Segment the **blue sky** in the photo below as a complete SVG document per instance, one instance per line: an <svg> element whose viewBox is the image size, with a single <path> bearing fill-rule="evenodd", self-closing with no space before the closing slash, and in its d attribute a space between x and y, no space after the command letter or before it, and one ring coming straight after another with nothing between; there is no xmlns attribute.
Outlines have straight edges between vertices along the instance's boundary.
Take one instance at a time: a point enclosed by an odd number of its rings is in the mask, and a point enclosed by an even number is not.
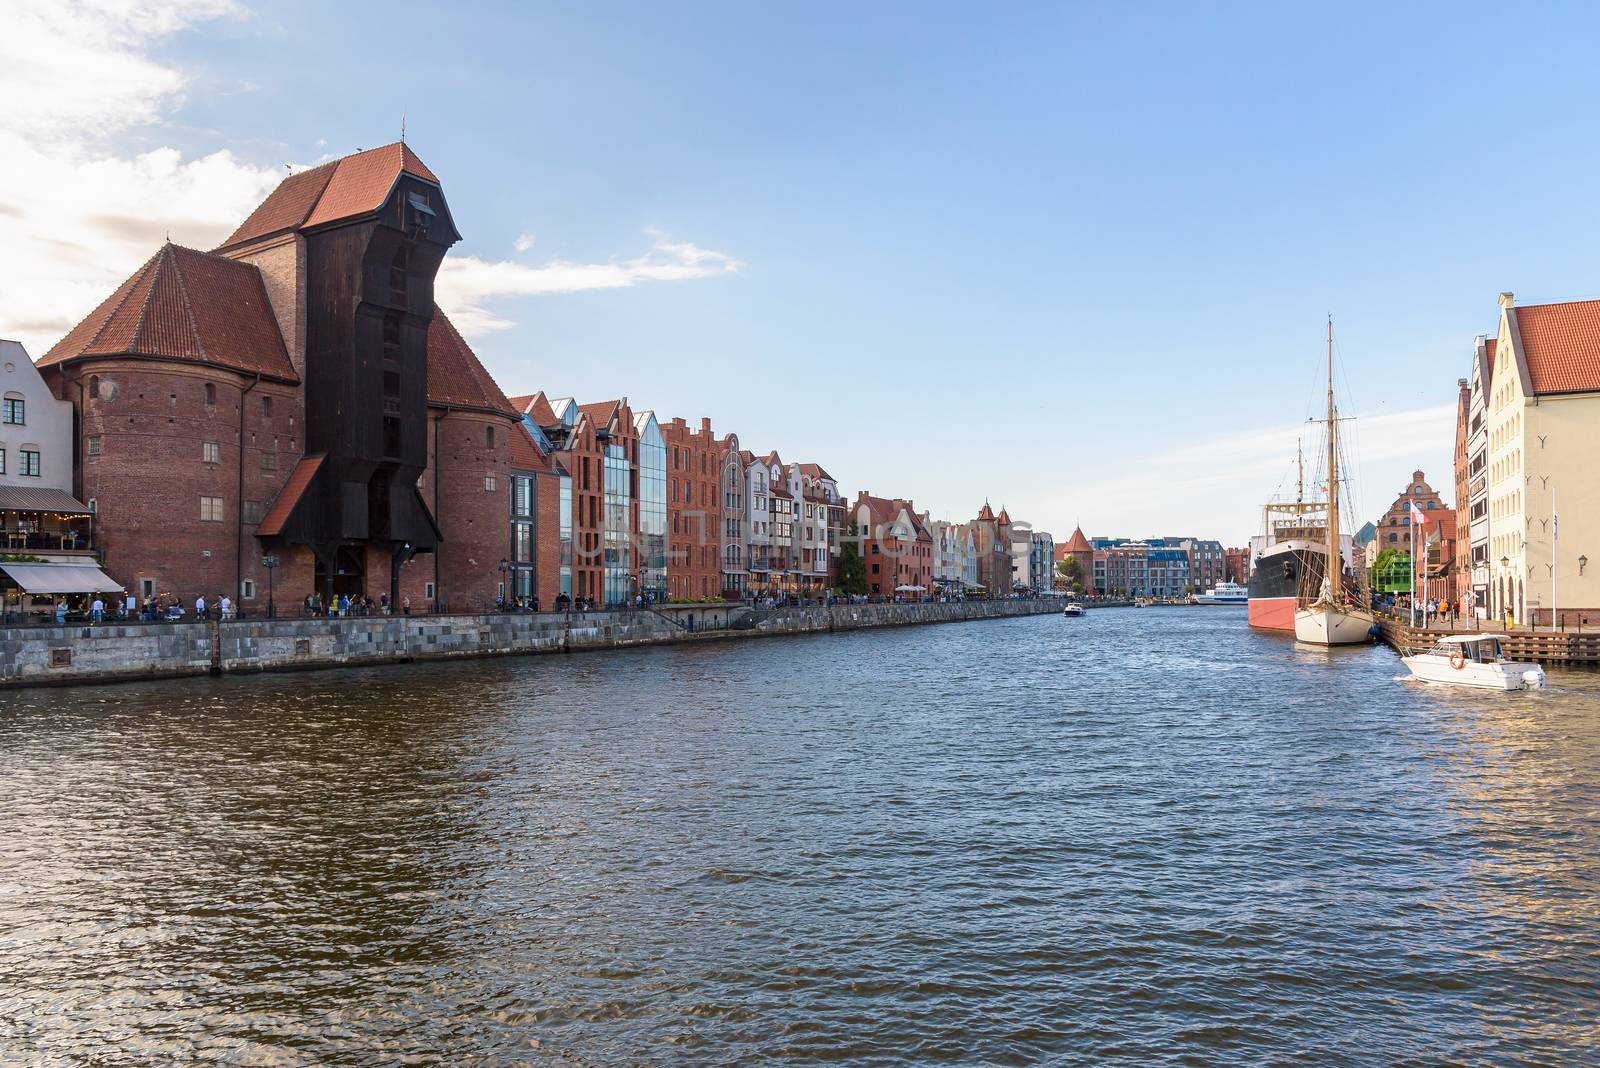
<svg viewBox="0 0 1600 1068"><path fill-rule="evenodd" d="M709 5L249 4L186 0L117 43L147 80L95 86L66 112L50 98L0 136L27 139L43 183L52 158L117 163L152 182L145 213L180 239L201 245L285 169L395 139L404 112L411 145L439 175L463 235L449 296L466 305L473 345L507 391L612 397L738 432L747 445L825 464L848 490L912 497L938 515L970 517L986 497L1064 538L1076 521L1091 535L1189 533L1239 543L1256 529L1259 504L1290 472L1297 424L1316 406L1325 315L1334 314L1347 411L1357 417L1362 518L1375 518L1418 466L1449 496L1454 394L1476 334L1493 331L1499 290L1527 303L1598 296L1594 211L1597 16L1589 7L1201 7L1197 5ZM36 353L55 339L40 306L79 316L152 249L120 232L89 271L60 268L61 296L27 270L0 296L0 335L19 333ZM96 206L57 202L82 242L96 250ZM140 0L106 0L99 25L141 17ZM62 27L42 17L30 52L36 65ZM73 72L42 64L35 83ZM148 107L106 105L144 93Z"/></svg>

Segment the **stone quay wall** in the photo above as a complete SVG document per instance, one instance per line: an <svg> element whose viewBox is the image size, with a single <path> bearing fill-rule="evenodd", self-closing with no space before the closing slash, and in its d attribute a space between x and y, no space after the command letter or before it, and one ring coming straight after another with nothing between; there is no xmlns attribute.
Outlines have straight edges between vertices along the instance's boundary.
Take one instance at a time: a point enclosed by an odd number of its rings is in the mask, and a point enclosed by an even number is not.
<svg viewBox="0 0 1600 1068"><path fill-rule="evenodd" d="M460 657L570 652L637 646L837 632L868 628L982 620L1060 612L1059 604L1046 599L951 603L843 605L756 609L735 605L673 606L657 610L611 612L362 617L342 619L289 619L0 628L0 687L95 683L193 675L292 670L402 663Z"/></svg>

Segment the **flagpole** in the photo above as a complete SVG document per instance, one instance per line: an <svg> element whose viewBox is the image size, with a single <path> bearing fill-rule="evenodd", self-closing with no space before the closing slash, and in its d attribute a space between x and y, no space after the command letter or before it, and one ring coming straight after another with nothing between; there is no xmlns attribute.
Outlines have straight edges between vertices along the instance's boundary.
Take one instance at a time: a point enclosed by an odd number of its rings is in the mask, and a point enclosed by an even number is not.
<svg viewBox="0 0 1600 1068"><path fill-rule="evenodd" d="M1410 519L1411 551L1408 570L1409 594L1411 609L1411 624L1414 629L1416 625L1416 574L1416 524L1414 507L1408 501L1408 510Z"/></svg>
<svg viewBox="0 0 1600 1068"><path fill-rule="evenodd" d="M1552 589L1551 593L1552 611L1552 629L1557 629L1559 625L1559 617L1557 605L1557 571L1559 536L1558 529L1559 520L1556 505L1556 490L1552 484L1551 488L1552 532L1552 550L1551 573Z"/></svg>

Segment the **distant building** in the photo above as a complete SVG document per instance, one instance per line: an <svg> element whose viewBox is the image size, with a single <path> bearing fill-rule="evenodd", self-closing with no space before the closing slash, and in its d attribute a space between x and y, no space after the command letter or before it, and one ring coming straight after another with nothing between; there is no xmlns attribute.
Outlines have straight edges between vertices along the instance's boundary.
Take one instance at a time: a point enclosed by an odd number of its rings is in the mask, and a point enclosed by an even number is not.
<svg viewBox="0 0 1600 1068"><path fill-rule="evenodd" d="M1413 505L1424 513L1423 523L1416 533L1416 555L1414 559L1415 589L1420 597L1428 583L1442 581L1451 573L1454 556L1456 526L1455 511L1446 506L1438 493L1426 482L1423 471L1413 471L1411 479L1376 525L1378 551L1393 549L1409 555L1412 551L1412 524L1411 509ZM1447 599L1453 594L1453 582L1444 586L1428 588L1429 595Z"/></svg>
<svg viewBox="0 0 1600 1068"><path fill-rule="evenodd" d="M1095 590L1097 594L1116 597L1175 599L1188 595L1194 588L1190 564L1190 552L1181 543L1187 539L1153 538L1144 541L1110 538L1097 538L1090 541L1095 551Z"/></svg>
<svg viewBox="0 0 1600 1068"><path fill-rule="evenodd" d="M1188 538L1179 540L1179 545L1187 552L1189 560L1189 575L1188 584L1195 593L1205 592L1225 580L1226 572L1223 546L1219 541Z"/></svg>
<svg viewBox="0 0 1600 1068"><path fill-rule="evenodd" d="M930 532L921 522L910 500L878 498L863 491L858 496L853 511L853 520L860 537L869 593L874 596L891 597L898 595L914 598L933 589L933 544Z"/></svg>
<svg viewBox="0 0 1600 1068"><path fill-rule="evenodd" d="M1224 572L1225 580L1243 586L1248 586L1253 568L1252 554L1248 547L1224 549Z"/></svg>
<svg viewBox="0 0 1600 1068"><path fill-rule="evenodd" d="M1061 564L1070 559L1077 562L1079 576L1078 580L1086 592L1099 592L1094 584L1095 566L1095 551L1079 526L1074 528L1073 533L1067 541L1055 547L1056 563ZM1065 589L1066 578L1058 577L1058 585Z"/></svg>
<svg viewBox="0 0 1600 1068"><path fill-rule="evenodd" d="M1054 553L1054 539L1048 532L1034 531L1029 524L1019 521L1011 524L1012 587L1037 592L1046 592L1053 589Z"/></svg>

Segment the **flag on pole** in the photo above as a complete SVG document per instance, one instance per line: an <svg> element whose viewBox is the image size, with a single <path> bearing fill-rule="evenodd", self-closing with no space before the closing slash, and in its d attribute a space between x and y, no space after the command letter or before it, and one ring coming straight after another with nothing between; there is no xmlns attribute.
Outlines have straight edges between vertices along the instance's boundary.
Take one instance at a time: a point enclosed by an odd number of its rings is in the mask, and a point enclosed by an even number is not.
<svg viewBox="0 0 1600 1068"><path fill-rule="evenodd" d="M1410 503L1410 515L1413 523L1419 525L1425 525L1426 521L1426 516L1424 511L1414 501Z"/></svg>

